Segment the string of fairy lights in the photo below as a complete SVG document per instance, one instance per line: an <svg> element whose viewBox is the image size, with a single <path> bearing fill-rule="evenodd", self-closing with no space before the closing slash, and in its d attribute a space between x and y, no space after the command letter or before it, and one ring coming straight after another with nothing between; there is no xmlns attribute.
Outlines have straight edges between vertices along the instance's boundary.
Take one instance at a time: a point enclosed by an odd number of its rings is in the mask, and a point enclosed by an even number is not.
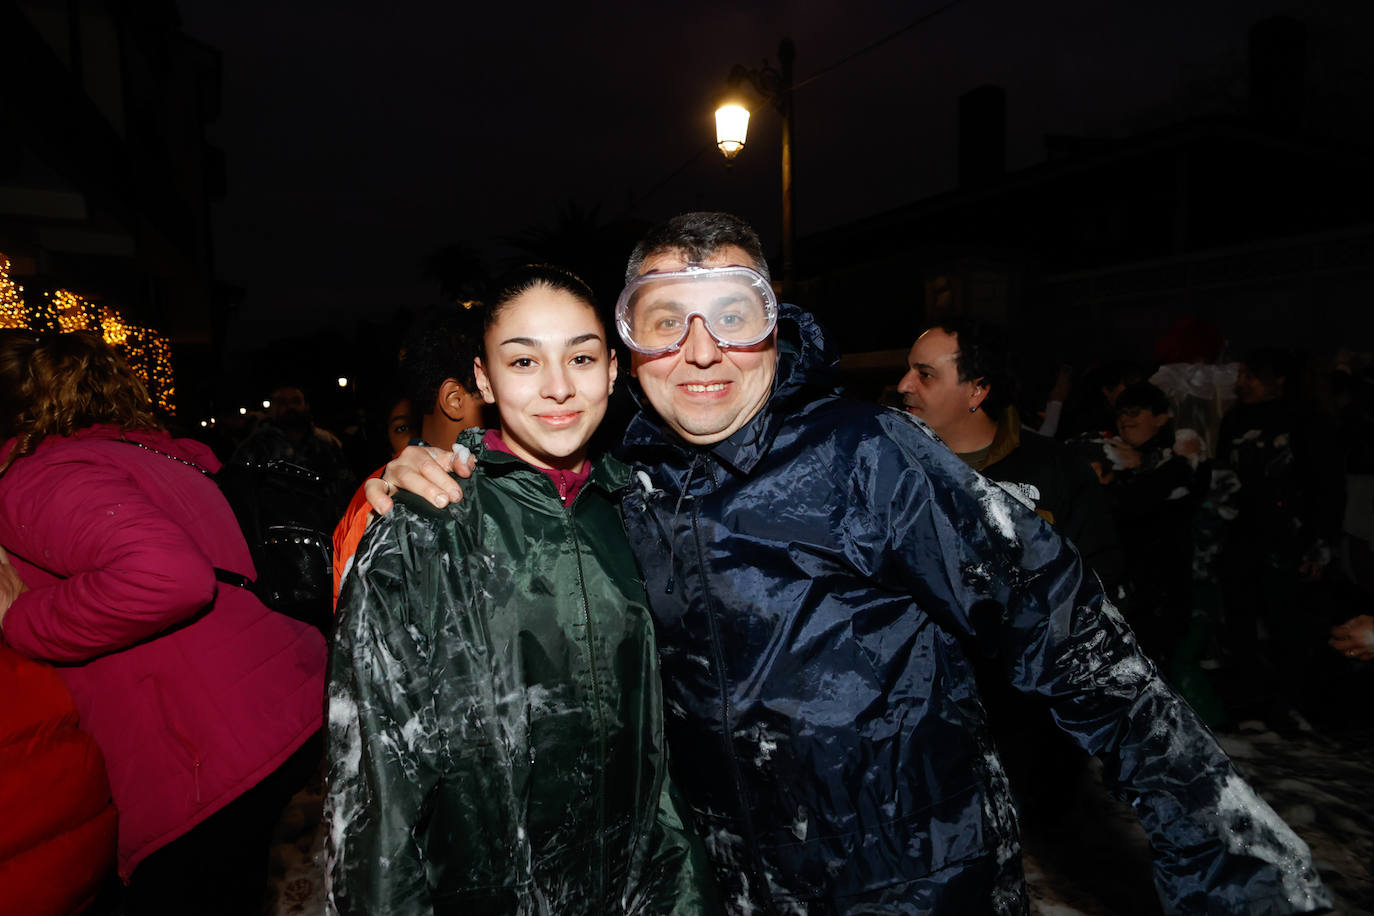
<svg viewBox="0 0 1374 916"><path fill-rule="evenodd" d="M0 328L66 333L80 330L99 331L106 342L116 349L143 378L155 403L168 415L175 415L175 397L169 340L154 330L129 324L114 307L92 302L66 289L51 291L35 302L26 302L23 287L15 283L10 276L11 261L0 251Z"/></svg>

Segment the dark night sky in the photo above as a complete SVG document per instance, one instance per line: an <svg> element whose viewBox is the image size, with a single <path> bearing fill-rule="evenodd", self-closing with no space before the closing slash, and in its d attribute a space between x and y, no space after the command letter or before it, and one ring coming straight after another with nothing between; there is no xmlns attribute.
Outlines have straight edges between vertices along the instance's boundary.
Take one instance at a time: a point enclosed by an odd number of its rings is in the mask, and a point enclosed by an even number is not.
<svg viewBox="0 0 1374 916"><path fill-rule="evenodd" d="M647 200L642 198L711 139L714 101L732 64L771 61L784 34L797 43L797 82L948 3L792 2L660 4L400 3L385 11L375 3L180 0L185 31L223 52L223 114L210 133L228 156L229 192L216 218L218 274L247 291L232 347L356 315L385 316L397 306L435 302L438 292L418 271L420 257L442 244L463 241L484 246L527 227L551 224L568 201L599 208L603 220L627 215L632 194L642 199L631 214L652 221L692 207L730 209L757 225L771 251L778 236L778 117L756 105L748 145L731 172L712 148ZM1316 69L1338 70L1348 47L1359 46L1349 20L1374 4L1272 0L1156 0L1150 3L1104 3L1099 0L961 0L940 15L798 90L796 97L796 207L800 236L954 187L957 97L984 82L999 83L1008 91L1008 168L1026 167L1042 159L1044 133L1119 135L1180 115L1233 108L1244 98L1246 29L1258 18L1286 11L1308 21Z"/></svg>

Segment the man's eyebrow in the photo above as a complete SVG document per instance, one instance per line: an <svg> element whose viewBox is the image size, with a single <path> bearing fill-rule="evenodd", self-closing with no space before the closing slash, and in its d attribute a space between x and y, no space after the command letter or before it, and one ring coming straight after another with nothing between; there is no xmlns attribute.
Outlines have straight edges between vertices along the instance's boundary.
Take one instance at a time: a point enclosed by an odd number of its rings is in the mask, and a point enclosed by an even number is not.
<svg viewBox="0 0 1374 916"><path fill-rule="evenodd" d="M670 296L659 298L649 299L638 306L636 308L653 309L668 309L681 311L686 308L686 304L678 298Z"/></svg>
<svg viewBox="0 0 1374 916"><path fill-rule="evenodd" d="M692 303L670 293L661 298L653 299L647 297L641 308L667 308L681 310L691 307ZM710 304L718 307L741 301L746 301L750 299L749 294L744 292L727 292L714 297L709 300Z"/></svg>

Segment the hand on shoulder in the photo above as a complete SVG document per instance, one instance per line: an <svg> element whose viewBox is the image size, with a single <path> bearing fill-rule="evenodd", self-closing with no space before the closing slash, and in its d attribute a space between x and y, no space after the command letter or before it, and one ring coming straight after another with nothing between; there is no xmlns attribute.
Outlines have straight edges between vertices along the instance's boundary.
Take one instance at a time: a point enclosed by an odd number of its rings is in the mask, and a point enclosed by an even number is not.
<svg viewBox="0 0 1374 916"><path fill-rule="evenodd" d="M418 494L439 509L462 499L462 488L449 477L450 471L463 478L470 477L475 467L475 460L470 450L461 445L455 445L451 451L429 446L407 446L389 462L381 476L367 481L364 490L368 504L381 516L390 512L394 504L392 498L399 489Z"/></svg>

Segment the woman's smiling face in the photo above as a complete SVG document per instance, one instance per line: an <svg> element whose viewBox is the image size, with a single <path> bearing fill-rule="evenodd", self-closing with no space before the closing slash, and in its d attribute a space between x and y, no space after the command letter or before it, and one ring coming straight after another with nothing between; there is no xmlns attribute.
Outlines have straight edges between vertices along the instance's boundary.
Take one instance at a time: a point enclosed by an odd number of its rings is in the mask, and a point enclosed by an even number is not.
<svg viewBox="0 0 1374 916"><path fill-rule="evenodd" d="M502 437L509 449L522 459L538 467L578 470L585 461L588 441L603 418L617 370L615 355L607 346L605 330L592 306L572 293L538 283L500 307L484 338L485 357L476 361L476 381L484 400L496 406L500 416Z"/></svg>

